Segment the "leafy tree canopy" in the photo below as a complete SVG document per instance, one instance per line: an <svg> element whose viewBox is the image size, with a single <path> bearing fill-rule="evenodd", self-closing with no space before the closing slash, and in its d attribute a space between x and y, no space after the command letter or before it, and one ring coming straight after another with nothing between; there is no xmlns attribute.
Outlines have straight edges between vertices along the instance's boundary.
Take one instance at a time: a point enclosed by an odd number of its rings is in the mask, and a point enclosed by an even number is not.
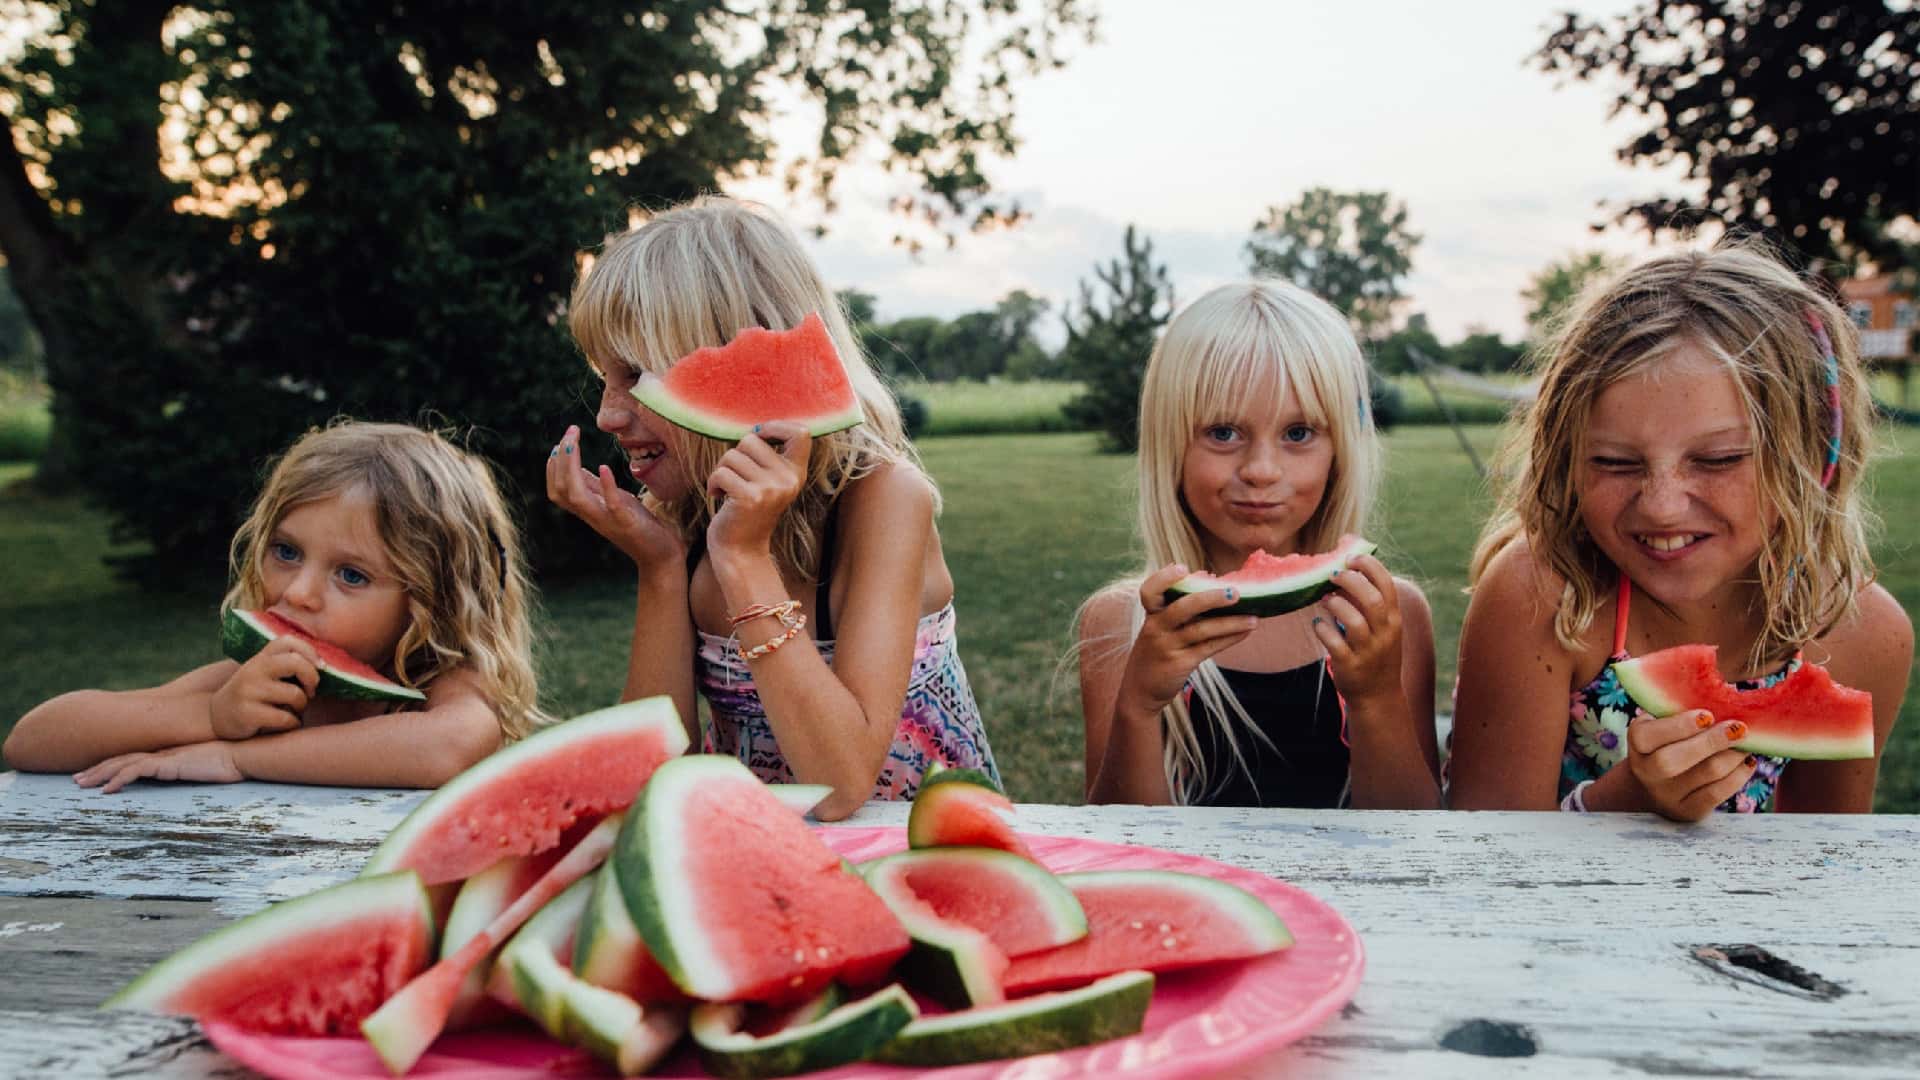
<svg viewBox="0 0 1920 1080"><path fill-rule="evenodd" d="M1526 316L1530 338L1537 341L1550 333L1556 321L1586 286L1592 282L1609 278L1620 266L1620 260L1603 252L1598 251L1571 255L1551 263L1533 275L1520 294L1529 307Z"/></svg>
<svg viewBox="0 0 1920 1080"><path fill-rule="evenodd" d="M1084 392L1063 406L1069 421L1100 431L1109 450L1130 451L1137 449L1139 400L1145 370L1161 328L1171 319L1175 300L1167 266L1153 262L1151 241L1129 225L1123 238L1123 256L1094 268L1096 284L1081 280L1078 307L1069 305L1063 315L1068 337L1058 360L1065 376L1084 383Z"/></svg>
<svg viewBox="0 0 1920 1080"><path fill-rule="evenodd" d="M1886 229L1891 222L1920 217L1920 6L1884 0L1659 0L1640 4L1623 15L1592 19L1569 13L1534 58L1541 70L1583 80L1624 79L1611 111L1637 114L1647 126L1617 151L1624 161L1664 166L1678 161L1701 189L1697 196L1669 196L1625 206L1620 217L1639 219L1652 229L1685 228L1708 216L1731 226L1772 230L1813 256L1901 258Z"/></svg>
<svg viewBox="0 0 1920 1080"><path fill-rule="evenodd" d="M1057 48L1091 26L1081 0L906 0L896 3L759 0L612 5L586 0L480 5L463 16L403 0L210 0L178 7L172 0L0 0L5 14L36 28L23 53L0 68L0 103L13 137L0 145L0 238L22 299L43 334L56 423L46 471L76 479L112 509L120 536L153 543L161 567L214 566L264 461L306 427L341 412L372 419L435 420L460 429L515 482L543 570L581 561L602 546L543 504L537 464L566 424L586 420L592 386L565 332L563 312L580 251L628 224L629 207L677 201L771 167L775 115L812 116L814 139L786 177L830 203L836 169L863 145L919 184L902 209L942 230L1014 214L989 193L983 158L1013 151L1013 84L1020 74L1061 61Z"/></svg>
<svg viewBox="0 0 1920 1080"><path fill-rule="evenodd" d="M1411 271L1412 255L1421 238L1407 228L1407 209L1384 192L1342 192L1313 187L1290 205L1270 207L1262 220L1257 222L1244 250L1254 275L1282 277L1326 300L1348 317L1362 339L1375 340L1390 328L1395 306L1402 300L1400 281Z"/></svg>

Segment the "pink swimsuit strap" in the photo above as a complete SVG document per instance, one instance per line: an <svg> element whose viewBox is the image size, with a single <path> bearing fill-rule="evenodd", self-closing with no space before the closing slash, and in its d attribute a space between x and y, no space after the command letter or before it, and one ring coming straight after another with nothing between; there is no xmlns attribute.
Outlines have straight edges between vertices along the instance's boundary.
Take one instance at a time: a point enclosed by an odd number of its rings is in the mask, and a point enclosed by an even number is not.
<svg viewBox="0 0 1920 1080"><path fill-rule="evenodd" d="M1626 659L1628 655L1626 645L1627 622L1630 604L1631 590L1631 581L1626 575L1621 574L1618 581L1618 587L1612 656L1611 659L1616 661Z"/></svg>

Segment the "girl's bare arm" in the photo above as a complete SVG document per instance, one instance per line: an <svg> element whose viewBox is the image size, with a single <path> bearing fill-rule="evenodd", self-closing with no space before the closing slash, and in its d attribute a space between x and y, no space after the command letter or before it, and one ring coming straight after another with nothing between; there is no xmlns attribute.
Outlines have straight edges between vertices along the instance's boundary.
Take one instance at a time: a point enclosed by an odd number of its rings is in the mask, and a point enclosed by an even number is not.
<svg viewBox="0 0 1920 1080"><path fill-rule="evenodd" d="M4 743L4 761L15 769L32 772L70 772L85 769L105 759L127 753L157 750L216 738L210 719L210 698L240 667L232 660L222 660L195 669L157 687L126 691L76 690L41 703L20 718Z"/></svg>

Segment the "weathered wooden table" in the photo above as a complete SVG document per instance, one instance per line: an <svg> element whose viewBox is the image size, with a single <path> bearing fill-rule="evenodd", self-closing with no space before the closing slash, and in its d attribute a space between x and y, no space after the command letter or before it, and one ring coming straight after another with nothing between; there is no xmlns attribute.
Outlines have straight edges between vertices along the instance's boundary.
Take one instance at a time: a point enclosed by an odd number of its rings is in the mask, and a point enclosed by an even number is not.
<svg viewBox="0 0 1920 1080"><path fill-rule="evenodd" d="M1720 817L1692 828L1635 815L1263 811L1023 805L1018 824L1031 832L1140 844L1212 857L1296 883L1334 905L1361 933L1367 973L1350 1007L1303 1041L1243 1071L1242 1076L1600 1076L1881 1077L1920 1074L1920 817ZM230 919L349 876L420 793L263 785L141 785L112 797L78 789L65 777L0 774L0 1076L251 1076L209 1046L190 1020L93 1010L99 1001L158 959ZM849 824L903 825L905 805L871 804Z"/></svg>

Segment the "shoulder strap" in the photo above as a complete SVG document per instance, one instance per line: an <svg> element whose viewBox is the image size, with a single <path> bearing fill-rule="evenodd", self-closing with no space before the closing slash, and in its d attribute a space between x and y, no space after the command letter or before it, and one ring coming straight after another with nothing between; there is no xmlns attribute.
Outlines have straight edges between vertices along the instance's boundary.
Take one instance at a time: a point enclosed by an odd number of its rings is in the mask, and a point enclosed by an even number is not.
<svg viewBox="0 0 1920 1080"><path fill-rule="evenodd" d="M1613 643L1612 660L1627 659L1626 638L1631 591L1630 578L1623 573L1619 575Z"/></svg>
<svg viewBox="0 0 1920 1080"><path fill-rule="evenodd" d="M815 641L833 641L832 621L830 610L830 580L835 557L838 505L836 500L828 509L823 527L818 564L816 594L814 603L815 627Z"/></svg>

